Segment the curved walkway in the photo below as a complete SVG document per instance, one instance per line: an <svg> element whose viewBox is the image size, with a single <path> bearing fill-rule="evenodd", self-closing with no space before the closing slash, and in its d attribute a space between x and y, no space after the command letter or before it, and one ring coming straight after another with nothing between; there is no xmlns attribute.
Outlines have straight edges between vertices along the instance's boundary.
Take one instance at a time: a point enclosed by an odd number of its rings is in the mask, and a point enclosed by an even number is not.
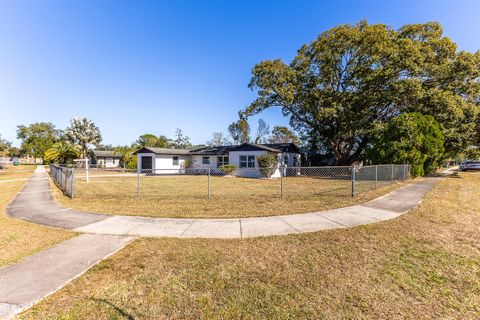
<svg viewBox="0 0 480 320"><path fill-rule="evenodd" d="M120 216L83 212L59 206L54 200L44 167L39 167L24 188L16 197L8 207L6 212L9 216L40 224L72 230L84 233L154 237L209 238L240 238L290 234L310 232L368 224L395 218L417 206L426 194L441 180L437 177L425 178L418 182L412 183L393 191L386 195L364 204L348 207L317 212L298 214L264 217L217 219L193 219L153 218L133 216ZM452 174L452 169L445 174Z"/></svg>

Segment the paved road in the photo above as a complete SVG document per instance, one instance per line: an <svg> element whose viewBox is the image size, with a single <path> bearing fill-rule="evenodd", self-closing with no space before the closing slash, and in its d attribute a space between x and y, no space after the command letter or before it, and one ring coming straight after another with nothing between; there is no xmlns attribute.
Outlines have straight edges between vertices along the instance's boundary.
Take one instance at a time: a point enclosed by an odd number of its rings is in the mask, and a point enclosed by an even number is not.
<svg viewBox="0 0 480 320"><path fill-rule="evenodd" d="M432 177L407 185L373 201L360 205L318 212L298 214L264 217L221 219L189 219L155 218L132 216L118 216L77 211L63 207L54 202L52 192L46 176L45 170L35 173L23 190L17 196L7 209L9 216L40 224L73 230L79 232L101 234L154 237L211 238L240 238L290 234L319 231L329 229L352 227L358 225L369 224L394 218L410 210L420 203L426 193L432 189L440 180L438 177Z"/></svg>

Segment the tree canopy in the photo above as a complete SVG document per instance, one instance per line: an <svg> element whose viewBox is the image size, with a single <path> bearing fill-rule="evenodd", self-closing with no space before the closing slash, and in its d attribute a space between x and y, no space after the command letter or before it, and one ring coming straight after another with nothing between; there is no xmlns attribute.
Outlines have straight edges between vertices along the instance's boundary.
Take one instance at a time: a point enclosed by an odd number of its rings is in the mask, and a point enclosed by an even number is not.
<svg viewBox="0 0 480 320"><path fill-rule="evenodd" d="M167 148L171 148L171 146L170 139L163 135L157 136L153 134L148 133L140 136L135 143L138 147L148 147Z"/></svg>
<svg viewBox="0 0 480 320"><path fill-rule="evenodd" d="M290 126L307 138L312 149L324 150L333 155L337 164L348 164L363 158L365 150L372 139L376 127L405 112L417 112L433 116L440 125L444 136L446 153L455 154L478 140L477 127L480 97L480 53L458 52L455 43L443 34L443 29L439 23L432 23L407 25L395 30L383 24L369 24L363 21L355 25L340 25L321 34L311 43L300 48L296 57L288 65L280 60L265 60L254 66L249 87L257 91L257 98L240 114L245 118L272 107L281 107L283 114L290 118Z"/></svg>
<svg viewBox="0 0 480 320"><path fill-rule="evenodd" d="M221 132L214 132L212 135L212 139L208 141L207 140L207 145L210 146L214 146L229 145L230 143L229 139Z"/></svg>
<svg viewBox="0 0 480 320"><path fill-rule="evenodd" d="M284 126L275 126L272 131L269 141L271 143L292 143L299 144L300 142L299 138L298 138L294 132L293 132L288 128Z"/></svg>
<svg viewBox="0 0 480 320"><path fill-rule="evenodd" d="M259 119L257 129L255 134L255 138L254 140L256 144L262 143L266 143L268 139L268 137L270 133L270 128L268 124L262 119Z"/></svg>
<svg viewBox="0 0 480 320"><path fill-rule="evenodd" d="M190 139L188 136L184 135L182 130L177 128L175 132L174 138L170 141L170 143L173 148L182 149L187 149L192 147L192 144Z"/></svg>
<svg viewBox="0 0 480 320"><path fill-rule="evenodd" d="M228 130L232 139L235 144L239 144L247 142L250 142L250 127L247 120L243 119L239 119L237 122L233 122L228 126Z"/></svg>
<svg viewBox="0 0 480 320"><path fill-rule="evenodd" d="M65 131L65 138L71 143L79 145L81 149L81 156L86 157L88 150L89 145L94 144L99 144L102 139L100 131L98 127L94 123L94 122L86 118L75 118L70 121L70 125Z"/></svg>
<svg viewBox="0 0 480 320"><path fill-rule="evenodd" d="M3 153L7 151L11 148L11 142L1 137L3 136L0 133L0 153Z"/></svg>
<svg viewBox="0 0 480 320"><path fill-rule="evenodd" d="M56 129L52 123L41 122L37 122L32 124L28 126L21 125L17 127L17 138L22 140L21 147L21 154L27 154L39 158L44 158L45 151L52 147L55 142L59 140L62 131Z"/></svg>
<svg viewBox="0 0 480 320"><path fill-rule="evenodd" d="M367 159L378 164L385 163L412 164L412 176L421 176L427 173L433 172L438 166L444 151L444 136L439 125L432 116L425 116L419 113L405 113L393 118L384 128L379 128L372 143L367 150Z"/></svg>
<svg viewBox="0 0 480 320"><path fill-rule="evenodd" d="M45 160L57 163L63 164L72 163L74 159L76 159L80 156L81 152L80 146L71 143L66 141L59 141L51 145L53 146L46 151L44 157Z"/></svg>

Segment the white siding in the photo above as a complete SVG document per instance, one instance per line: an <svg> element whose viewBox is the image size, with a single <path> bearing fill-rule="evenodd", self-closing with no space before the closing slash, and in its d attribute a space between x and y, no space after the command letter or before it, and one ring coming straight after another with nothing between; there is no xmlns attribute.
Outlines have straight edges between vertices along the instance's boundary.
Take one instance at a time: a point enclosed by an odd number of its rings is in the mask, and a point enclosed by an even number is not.
<svg viewBox="0 0 480 320"><path fill-rule="evenodd" d="M185 161L185 156L175 155L165 155L157 154L155 158L154 172L158 174L172 174L179 173L181 169L185 168L184 167ZM178 164L174 165L173 158L174 157L178 157Z"/></svg>

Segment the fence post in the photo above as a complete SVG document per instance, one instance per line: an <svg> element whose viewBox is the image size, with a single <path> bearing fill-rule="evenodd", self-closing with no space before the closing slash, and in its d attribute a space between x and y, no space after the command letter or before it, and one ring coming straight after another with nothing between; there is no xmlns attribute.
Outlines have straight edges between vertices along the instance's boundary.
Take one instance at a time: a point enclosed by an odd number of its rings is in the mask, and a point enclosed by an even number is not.
<svg viewBox="0 0 480 320"><path fill-rule="evenodd" d="M283 181L284 169L286 168L282 167L280 169L280 173L281 177L279 178L281 178L280 183L281 181L280 185L281 183L281 196L283 199L283 192L284 190L283 185Z"/></svg>
<svg viewBox="0 0 480 320"><path fill-rule="evenodd" d="M375 165L375 189L377 188L378 174L378 165Z"/></svg>
<svg viewBox="0 0 480 320"><path fill-rule="evenodd" d="M352 185L351 194L353 198L355 195L355 165L352 165L352 170L351 174L352 180Z"/></svg>
<svg viewBox="0 0 480 320"><path fill-rule="evenodd" d="M211 186L210 185L210 181L211 169L208 169L208 197L210 200L211 194L211 189L210 191Z"/></svg>
<svg viewBox="0 0 480 320"><path fill-rule="evenodd" d="M391 181L393 182L394 175L393 164L390 165L391 169Z"/></svg>
<svg viewBox="0 0 480 320"><path fill-rule="evenodd" d="M64 188L65 192L67 191L68 177L67 172L68 172L67 170L69 169L64 168L63 167L62 172L64 172L64 178L65 176L64 183Z"/></svg>
<svg viewBox="0 0 480 320"><path fill-rule="evenodd" d="M140 170L142 169L137 169L137 197L140 197Z"/></svg>
<svg viewBox="0 0 480 320"><path fill-rule="evenodd" d="M71 197L73 200L74 196L74 186L75 174L75 170L73 167L71 170Z"/></svg>

